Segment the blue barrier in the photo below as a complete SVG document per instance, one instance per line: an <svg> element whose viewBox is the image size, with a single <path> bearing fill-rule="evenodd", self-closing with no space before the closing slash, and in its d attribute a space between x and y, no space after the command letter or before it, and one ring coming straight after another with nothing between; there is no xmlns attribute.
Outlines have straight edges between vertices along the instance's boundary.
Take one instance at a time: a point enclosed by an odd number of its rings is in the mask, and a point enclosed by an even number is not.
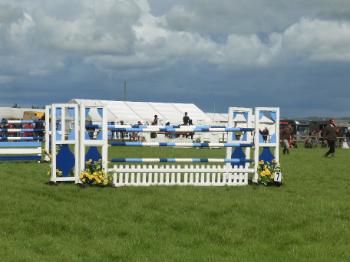
<svg viewBox="0 0 350 262"><path fill-rule="evenodd" d="M0 147L12 148L16 148L31 147L41 147L42 143L40 142L0 142Z"/></svg>
<svg viewBox="0 0 350 262"><path fill-rule="evenodd" d="M191 143L163 142L123 142L113 141L108 143L112 146L137 146L144 147L148 146L163 147L199 147L203 148L214 147L252 147L255 145L252 143L207 143L195 142Z"/></svg>
<svg viewBox="0 0 350 262"><path fill-rule="evenodd" d="M166 163L170 162L175 163L231 163L240 164L253 162L252 160L243 158L221 159L223 158L114 158L110 161L116 163L147 163L151 162L158 163Z"/></svg>

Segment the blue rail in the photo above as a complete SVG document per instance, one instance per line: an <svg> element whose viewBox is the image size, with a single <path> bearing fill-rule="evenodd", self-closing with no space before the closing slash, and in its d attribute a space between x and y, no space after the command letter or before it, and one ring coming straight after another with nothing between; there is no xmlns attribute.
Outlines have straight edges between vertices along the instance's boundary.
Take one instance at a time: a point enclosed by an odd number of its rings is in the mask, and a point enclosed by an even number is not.
<svg viewBox="0 0 350 262"><path fill-rule="evenodd" d="M127 163L125 162L134 163L147 163L152 162L157 163L166 163L170 162L177 163L182 163L186 162L193 163L231 163L242 164L250 162L254 162L252 160L248 159L232 158L234 159L225 159L203 158L114 158L110 161L116 163Z"/></svg>
<svg viewBox="0 0 350 262"><path fill-rule="evenodd" d="M145 146L164 147L198 147L202 148L219 147L252 147L255 145L252 143L202 143L198 142L190 143L186 143L166 142L110 142L109 144L112 146L137 146L141 147Z"/></svg>

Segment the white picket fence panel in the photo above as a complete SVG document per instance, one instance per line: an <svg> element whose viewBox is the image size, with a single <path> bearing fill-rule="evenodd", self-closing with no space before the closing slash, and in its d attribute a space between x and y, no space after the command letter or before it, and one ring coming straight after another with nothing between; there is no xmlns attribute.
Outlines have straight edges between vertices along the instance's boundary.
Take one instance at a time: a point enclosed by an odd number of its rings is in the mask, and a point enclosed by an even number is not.
<svg viewBox="0 0 350 262"><path fill-rule="evenodd" d="M183 166L179 165L115 165L108 171L112 173L113 179L113 184L115 187L130 186L149 186L154 185L171 186L175 185L204 186L227 186L248 185L248 173L254 173L254 168L249 169L243 167L233 167L226 165L187 165Z"/></svg>

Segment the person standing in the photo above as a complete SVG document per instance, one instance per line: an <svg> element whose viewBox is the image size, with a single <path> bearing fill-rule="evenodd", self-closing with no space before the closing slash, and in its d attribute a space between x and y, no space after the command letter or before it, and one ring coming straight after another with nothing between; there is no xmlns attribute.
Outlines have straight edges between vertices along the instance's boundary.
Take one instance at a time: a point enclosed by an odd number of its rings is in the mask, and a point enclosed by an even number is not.
<svg viewBox="0 0 350 262"><path fill-rule="evenodd" d="M264 143L267 143L269 135L269 129L268 131L267 127L265 127L264 130L261 131L260 129L259 131L263 138Z"/></svg>
<svg viewBox="0 0 350 262"><path fill-rule="evenodd" d="M282 130L280 135L281 135L282 142L283 146L283 154L289 154L289 149L290 147L289 142L291 139L292 130L292 126L290 124Z"/></svg>
<svg viewBox="0 0 350 262"><path fill-rule="evenodd" d="M154 117L153 121L151 125L155 126L158 125L158 121L159 121L158 115L154 115Z"/></svg>
<svg viewBox="0 0 350 262"><path fill-rule="evenodd" d="M329 149L324 156L326 157L330 156L328 155L334 156L335 152L335 145L337 137L337 133L335 121L336 120L332 119L328 122L330 123L325 127L324 132L324 137L326 140L328 144Z"/></svg>
<svg viewBox="0 0 350 262"><path fill-rule="evenodd" d="M154 115L154 118L151 124L153 126L157 126L158 124L158 119L159 121L158 116L159 115ZM150 135L151 138L155 138L157 137L157 133L155 132L151 132Z"/></svg>
<svg viewBox="0 0 350 262"><path fill-rule="evenodd" d="M183 119L183 125L189 125L190 118L189 117L187 112L185 112Z"/></svg>

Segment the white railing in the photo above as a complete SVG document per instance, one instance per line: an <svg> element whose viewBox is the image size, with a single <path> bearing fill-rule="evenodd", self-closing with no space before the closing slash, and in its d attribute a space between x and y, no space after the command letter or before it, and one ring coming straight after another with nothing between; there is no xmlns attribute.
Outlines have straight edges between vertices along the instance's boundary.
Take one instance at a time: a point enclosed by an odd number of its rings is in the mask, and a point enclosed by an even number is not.
<svg viewBox="0 0 350 262"><path fill-rule="evenodd" d="M187 165L183 166L179 165L114 165L114 167L108 170L113 174L113 183L114 187L129 186L174 185L206 186L244 185L248 185L248 173L254 173L254 169L244 168L243 166L239 167L231 167L231 165Z"/></svg>

